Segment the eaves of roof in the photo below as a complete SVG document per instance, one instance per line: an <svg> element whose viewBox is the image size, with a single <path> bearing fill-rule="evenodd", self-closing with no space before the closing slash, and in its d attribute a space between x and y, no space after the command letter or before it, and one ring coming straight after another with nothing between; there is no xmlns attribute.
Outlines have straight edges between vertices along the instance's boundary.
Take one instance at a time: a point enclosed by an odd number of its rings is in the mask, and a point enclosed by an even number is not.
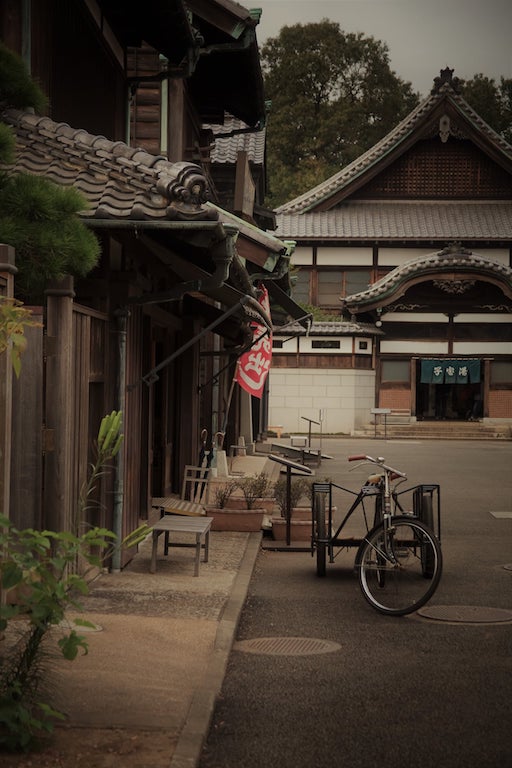
<svg viewBox="0 0 512 768"><path fill-rule="evenodd" d="M392 299L402 295L408 286L419 280L430 280L447 274L451 276L455 274L471 275L499 284L507 295L512 299L512 269L507 266L479 254L456 246L451 246L440 251L425 256L410 260L391 271L364 291L348 296L343 300L343 304L349 311L354 312L367 310L383 302L388 303Z"/></svg>
<svg viewBox="0 0 512 768"><path fill-rule="evenodd" d="M96 20L101 28L106 20L123 46L127 47L132 46L139 47L143 41L167 57L171 65L178 67L188 58L193 59L193 50L198 48L197 34L191 26L188 11L184 0L110 0L96 0L101 15Z"/></svg>
<svg viewBox="0 0 512 768"><path fill-rule="evenodd" d="M247 28L254 28L259 22L260 12L247 9L238 3L231 0L186 0L186 4L192 12L211 25L212 29L216 29L228 35L234 39L241 37ZM211 38L205 41L211 43Z"/></svg>
<svg viewBox="0 0 512 768"><path fill-rule="evenodd" d="M343 196L343 190L351 185L358 178L372 174L396 157L408 147L415 134L428 120L430 115L436 111L443 102L458 113L490 149L496 158L500 158L508 167L512 167L512 147L477 115L467 103L452 87L449 83L445 83L438 90L427 97L403 120L392 130L371 148L343 169L326 180L303 194L276 209L277 214L286 214L311 211L319 207L329 207L329 201L333 198L333 204L339 203Z"/></svg>
<svg viewBox="0 0 512 768"><path fill-rule="evenodd" d="M224 223L230 223L239 230L240 234L265 248L271 254L275 254L276 256L290 254L291 250L291 244L274 235L264 231L234 214L219 207L212 203L206 203L206 209L211 212L211 218L215 218Z"/></svg>
<svg viewBox="0 0 512 768"><path fill-rule="evenodd" d="M192 13L192 23L197 29L202 39L198 60L193 74L188 81L188 90L204 122L221 122L224 109L242 120L249 126L263 127L265 120L265 100L262 70L255 30L260 18L260 10L249 10L230 0L187 0L187 4Z"/></svg>
<svg viewBox="0 0 512 768"><path fill-rule="evenodd" d="M360 323L354 320L346 321L314 321L306 328L298 322L289 324L281 331L279 327L274 328L274 335L279 336L283 335L290 336L306 335L311 336L383 336L384 332L371 323Z"/></svg>
<svg viewBox="0 0 512 768"><path fill-rule="evenodd" d="M352 201L344 203L329 211L299 213L295 212L278 214L276 236L301 241L382 241L404 242L439 241L443 242L462 241L503 241L512 239L512 201Z"/></svg>
<svg viewBox="0 0 512 768"><path fill-rule="evenodd" d="M296 243L284 241L268 233L224 210L210 204L218 212L219 223L237 229L239 233L238 240L244 238L261 247L267 253L264 261L253 262L251 269L250 283L262 282L266 285L273 301L280 306L292 317L305 325L309 316L300 305L296 303L289 294L289 273L290 259ZM245 253L246 249L239 248Z"/></svg>

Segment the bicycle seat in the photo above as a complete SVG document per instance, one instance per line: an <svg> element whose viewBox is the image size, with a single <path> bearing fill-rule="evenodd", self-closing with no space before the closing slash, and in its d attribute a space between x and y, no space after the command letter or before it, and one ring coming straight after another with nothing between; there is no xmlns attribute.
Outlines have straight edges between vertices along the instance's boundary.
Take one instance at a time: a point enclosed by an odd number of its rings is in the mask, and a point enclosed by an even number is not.
<svg viewBox="0 0 512 768"><path fill-rule="evenodd" d="M379 473L370 475L365 482L362 487L362 493L366 495L375 495L379 494L381 488L384 475L383 473Z"/></svg>

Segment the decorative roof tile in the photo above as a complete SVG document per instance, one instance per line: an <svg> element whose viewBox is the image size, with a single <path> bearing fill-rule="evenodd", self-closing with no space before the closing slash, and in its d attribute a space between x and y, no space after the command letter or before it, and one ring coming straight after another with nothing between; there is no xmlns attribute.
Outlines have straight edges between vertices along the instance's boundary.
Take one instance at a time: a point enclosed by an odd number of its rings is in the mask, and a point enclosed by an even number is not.
<svg viewBox="0 0 512 768"><path fill-rule="evenodd" d="M217 217L215 210L205 205L208 195L207 182L199 166L186 162L171 163L165 157L152 155L142 149L130 147L122 142L113 142L102 136L94 136L81 129L76 130L64 123L56 123L49 118L9 109L2 116L2 120L12 127L16 140L16 158L14 164L7 166L7 170L44 176L63 186L73 186L82 192L91 207L81 215L91 219L109 218L147 220L210 220Z"/></svg>
<svg viewBox="0 0 512 768"><path fill-rule="evenodd" d="M304 213L292 212L281 213L277 217L277 228L274 234L285 239L306 240L391 240L429 241L440 240L445 242L471 240L512 240L512 202L502 201L482 202L478 201L458 202L436 201L407 202L399 201L350 201L328 211Z"/></svg>

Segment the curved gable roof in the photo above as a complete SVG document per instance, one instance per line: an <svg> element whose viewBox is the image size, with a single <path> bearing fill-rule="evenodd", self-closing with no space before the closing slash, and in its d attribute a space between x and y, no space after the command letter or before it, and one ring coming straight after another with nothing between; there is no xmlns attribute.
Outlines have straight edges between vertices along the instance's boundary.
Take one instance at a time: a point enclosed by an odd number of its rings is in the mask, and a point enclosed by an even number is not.
<svg viewBox="0 0 512 768"><path fill-rule="evenodd" d="M481 280L491 282L499 286L508 297L512 300L512 268L465 249L458 245L454 245L429 255L410 260L393 270L364 291L354 294L343 299L343 306L353 314L389 304L402 296L411 285L422 281L449 276L453 280L455 275L474 276Z"/></svg>
<svg viewBox="0 0 512 768"><path fill-rule="evenodd" d="M457 88L457 79L452 77L453 70L441 70L441 77L436 78L431 94L422 101L407 117L370 149L343 169L315 187L278 208L277 215L294 214L329 210L342 201L394 161L424 135L426 131L436 126L441 134L443 130L441 120L445 114L449 117L457 117L473 141L495 161L512 174L512 147L484 121L479 116L460 95Z"/></svg>

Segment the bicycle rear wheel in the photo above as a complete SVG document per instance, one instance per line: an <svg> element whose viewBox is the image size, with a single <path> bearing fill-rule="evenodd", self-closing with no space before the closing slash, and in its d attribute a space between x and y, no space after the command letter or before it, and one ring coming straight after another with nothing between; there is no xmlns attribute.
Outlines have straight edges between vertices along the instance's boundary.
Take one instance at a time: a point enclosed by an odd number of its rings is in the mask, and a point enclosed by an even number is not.
<svg viewBox="0 0 512 768"><path fill-rule="evenodd" d="M320 578L326 576L326 564L327 546L325 542L326 538L325 505L325 493L316 493L314 500L315 534L316 532L316 552L317 574Z"/></svg>
<svg viewBox="0 0 512 768"><path fill-rule="evenodd" d="M365 538L358 551L355 563L361 589L366 600L379 612L389 615L404 615L414 612L426 603L434 593L440 581L442 570L442 555L439 542L432 530L416 519L409 517L394 517L387 528L382 524L373 529ZM429 562L429 575L425 573L425 562Z"/></svg>

